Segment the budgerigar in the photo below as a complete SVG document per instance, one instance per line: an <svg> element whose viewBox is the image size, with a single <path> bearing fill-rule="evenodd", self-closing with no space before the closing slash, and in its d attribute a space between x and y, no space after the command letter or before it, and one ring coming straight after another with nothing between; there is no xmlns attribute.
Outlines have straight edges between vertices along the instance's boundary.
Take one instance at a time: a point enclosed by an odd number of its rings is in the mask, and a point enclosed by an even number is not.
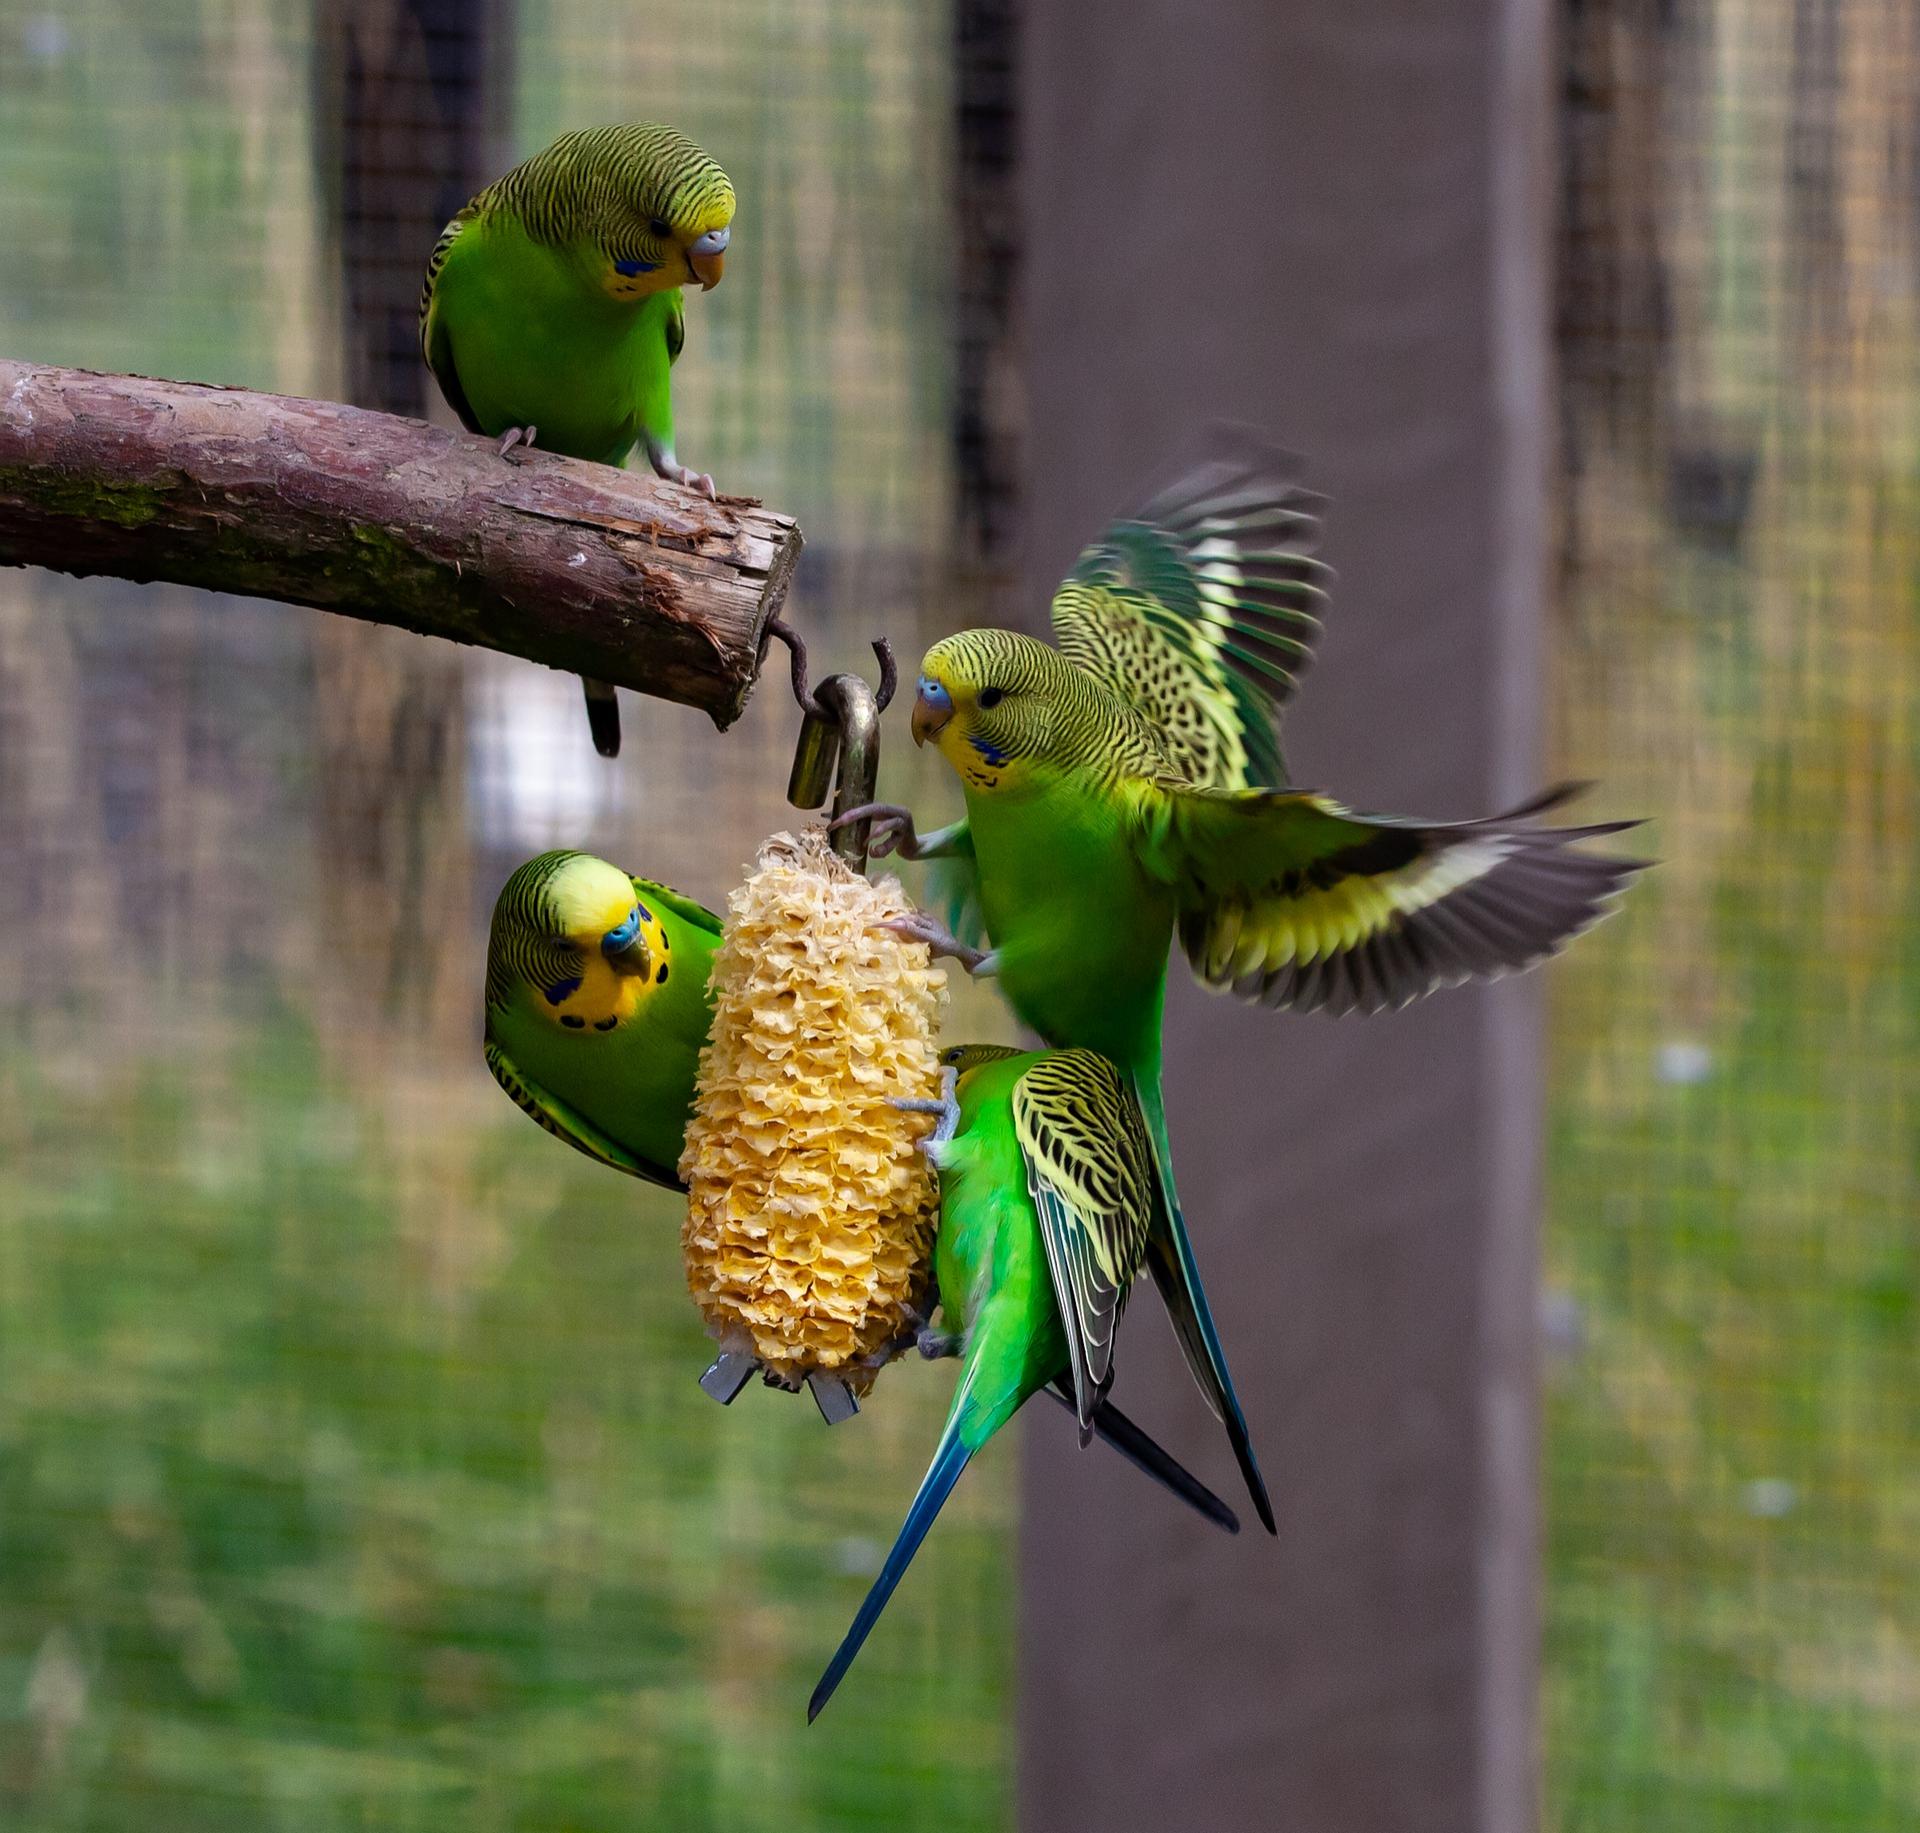
<svg viewBox="0 0 1920 1833"><path fill-rule="evenodd" d="M951 1339L922 1338L923 1349L960 1353L963 1369L933 1459L886 1561L808 1704L811 1722L841 1682L968 1462L1031 1396L1046 1389L1070 1398L1084 1445L1095 1431L1112 1438L1139 1466L1218 1525L1237 1532L1238 1522L1226 1505L1110 1407L1115 1327L1129 1289L1143 1262L1159 1197L1148 1136L1126 1079L1114 1065L1092 1051L1025 1052L970 1045L942 1053L953 1085L949 1111L928 1147L941 1172L941 1215L935 1254L942 1321Z"/></svg>
<svg viewBox="0 0 1920 1833"><path fill-rule="evenodd" d="M713 287L721 278L735 207L734 188L719 166L681 133L665 125L629 124L568 133L476 195L448 224L429 258L419 311L422 352L450 406L471 431L560 453L619 467L639 442L659 476L714 494L712 480L681 465L676 456L669 372L684 343L683 286ZM589 681L586 699L597 749L617 755L620 723L612 688Z"/></svg>
<svg viewBox="0 0 1920 1833"><path fill-rule="evenodd" d="M1161 1085L1161 1026L1168 955L1175 932L1201 980L1271 1006L1363 1013L1401 1004L1436 987L1530 966L1600 917L1641 862L1579 854L1569 844L1631 823L1550 830L1529 823L1568 792L1556 792L1501 816L1446 825L1355 815L1322 796L1284 788L1276 719L1309 652L1328 575L1313 557L1321 500L1299 488L1291 458L1258 449L1221 457L1113 526L1082 556L1051 607L1058 648L1003 630L969 630L937 644L923 659L911 723L916 741L934 743L962 779L966 820L920 839L906 810L877 804L844 818L875 817L875 851L946 859L967 882L992 950L984 955L925 916L908 926L977 973L995 972L1015 1012L1050 1044L1093 1047L1128 1070L1146 1115L1163 1203L1146 1253L1195 1377L1224 1423L1263 1523L1274 1521L1175 1196Z"/></svg>
<svg viewBox="0 0 1920 1833"><path fill-rule="evenodd" d="M693 1099L697 1062L712 1020L708 982L722 927L719 917L664 885L636 877L584 852L553 851L519 866L500 893L493 914L486 977L485 1057L501 1088L538 1124L599 1161L669 1188L684 1189L676 1168Z"/></svg>

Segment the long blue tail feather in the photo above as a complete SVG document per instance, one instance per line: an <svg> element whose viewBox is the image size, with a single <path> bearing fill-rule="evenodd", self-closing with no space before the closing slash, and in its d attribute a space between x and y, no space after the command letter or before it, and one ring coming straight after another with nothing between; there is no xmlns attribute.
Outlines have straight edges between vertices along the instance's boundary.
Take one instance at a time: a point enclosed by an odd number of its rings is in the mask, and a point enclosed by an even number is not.
<svg viewBox="0 0 1920 1833"><path fill-rule="evenodd" d="M1174 1184L1160 1079L1157 1067L1150 1078L1137 1072L1132 1079L1151 1137L1162 1202L1149 1239L1148 1261L1194 1378L1221 1419L1258 1515L1268 1532L1277 1536L1276 1520L1201 1281Z"/></svg>
<svg viewBox="0 0 1920 1833"><path fill-rule="evenodd" d="M807 1716L810 1725L829 1701L866 1640L972 1455L959 1435L957 1404L893 1545L847 1633L810 1698Z"/></svg>

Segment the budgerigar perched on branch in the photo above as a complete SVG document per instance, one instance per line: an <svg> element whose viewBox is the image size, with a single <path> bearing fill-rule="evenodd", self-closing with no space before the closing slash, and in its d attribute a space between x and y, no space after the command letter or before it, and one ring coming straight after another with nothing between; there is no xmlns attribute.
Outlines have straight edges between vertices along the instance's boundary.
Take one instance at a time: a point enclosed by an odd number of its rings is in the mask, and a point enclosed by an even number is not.
<svg viewBox="0 0 1920 1833"><path fill-rule="evenodd" d="M1175 1195L1161 1084L1161 1028L1168 952L1175 933L1202 981L1272 1006L1364 1013L1402 1004L1434 988L1533 965L1601 916L1641 862L1580 854L1571 844L1632 823L1556 829L1531 824L1567 790L1490 819L1441 824L1356 815L1322 796L1284 788L1276 719L1309 652L1327 576L1312 554L1321 500L1299 488L1291 458L1261 448L1231 451L1109 528L1056 593L1052 613L1058 648L1003 630L969 630L935 645L922 662L911 726L917 741L934 743L962 779L966 820L921 840L906 810L877 804L844 818L875 817L875 851L946 859L960 876L992 947L984 954L924 916L912 931L978 973L995 972L1015 1012L1050 1044L1095 1048L1127 1069L1146 1116L1162 1202L1146 1252L1193 1374L1224 1423L1263 1523L1274 1522Z"/></svg>
<svg viewBox="0 0 1920 1833"><path fill-rule="evenodd" d="M1239 1526L1228 1506L1110 1406L1115 1326L1130 1287L1144 1261L1159 1195L1150 1142L1127 1080L1115 1066L1092 1051L1024 1052L971 1045L942 1053L956 1082L949 1112L928 1147L941 1171L941 1216L935 1254L944 1339L923 1332L922 1350L963 1356L961 1376L932 1462L883 1567L809 1703L809 1721L819 1714L854 1660L968 1462L1032 1395L1050 1387L1071 1402L1084 1444L1097 1431L1188 1505L1231 1532Z"/></svg>
<svg viewBox="0 0 1920 1833"><path fill-rule="evenodd" d="M719 917L664 885L635 877L589 854L557 850L540 855L515 870L495 903L487 962L485 1052L488 1066L505 1091L536 1122L592 1158L663 1186L684 1190L676 1168L694 1095L696 1067L712 1021L708 983L722 928Z"/></svg>
<svg viewBox="0 0 1920 1833"><path fill-rule="evenodd" d="M713 494L712 479L682 466L676 455L669 372L684 343L683 286L713 287L721 278L735 206L732 184L714 161L677 130L662 125L632 124L568 133L479 193L447 225L429 259L419 312L422 352L450 406L470 431L567 455L619 466L639 442L659 476ZM619 718L612 688L591 681L585 686L595 745L606 756L619 751Z"/></svg>

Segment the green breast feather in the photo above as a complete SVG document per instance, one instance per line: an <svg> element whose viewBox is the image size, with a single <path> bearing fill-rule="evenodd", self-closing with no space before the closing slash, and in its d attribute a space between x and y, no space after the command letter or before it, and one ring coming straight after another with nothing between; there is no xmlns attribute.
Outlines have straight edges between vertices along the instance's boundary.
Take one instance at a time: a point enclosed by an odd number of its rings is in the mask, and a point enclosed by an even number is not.
<svg viewBox="0 0 1920 1833"><path fill-rule="evenodd" d="M674 447L669 370L685 339L681 285L700 276L690 269L689 237L705 226L730 221L734 195L723 171L686 137L662 125L634 124L568 134L481 192L449 222L428 259L419 306L422 354L463 425L488 437L531 426L542 448L617 466L640 441L657 460Z"/></svg>

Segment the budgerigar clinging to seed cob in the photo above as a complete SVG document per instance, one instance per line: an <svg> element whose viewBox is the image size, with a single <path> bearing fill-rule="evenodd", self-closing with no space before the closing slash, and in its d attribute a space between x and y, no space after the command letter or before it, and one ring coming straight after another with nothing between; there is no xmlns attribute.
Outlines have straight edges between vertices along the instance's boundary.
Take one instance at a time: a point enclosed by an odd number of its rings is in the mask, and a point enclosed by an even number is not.
<svg viewBox="0 0 1920 1833"><path fill-rule="evenodd" d="M1216 1524L1237 1533L1239 1523L1221 1500L1113 1410L1105 1395L1112 1381L1115 1330L1130 1287L1144 1263L1159 1193L1149 1139L1129 1082L1115 1066L1092 1051L1025 1052L976 1045L942 1053L954 1086L949 1116L928 1149L941 1170L941 1217L936 1252L942 1323L952 1339L927 1345L962 1356L961 1376L932 1462L883 1567L809 1703L809 1720L819 1714L849 1668L967 1464L1033 1394L1052 1387L1070 1401L1085 1444L1095 1432L1110 1436L1143 1470Z"/></svg>

